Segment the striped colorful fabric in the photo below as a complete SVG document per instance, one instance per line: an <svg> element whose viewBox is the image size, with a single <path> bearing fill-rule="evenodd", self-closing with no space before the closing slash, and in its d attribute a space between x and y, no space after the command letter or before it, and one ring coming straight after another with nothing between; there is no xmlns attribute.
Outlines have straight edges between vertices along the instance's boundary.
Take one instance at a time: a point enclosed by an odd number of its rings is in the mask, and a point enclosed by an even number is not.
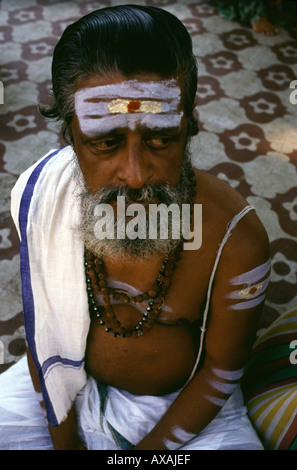
<svg viewBox="0 0 297 470"><path fill-rule="evenodd" d="M255 342L250 360L247 365L242 383L242 387L250 418L265 448L272 450L297 450L297 304L292 309L275 321Z"/></svg>

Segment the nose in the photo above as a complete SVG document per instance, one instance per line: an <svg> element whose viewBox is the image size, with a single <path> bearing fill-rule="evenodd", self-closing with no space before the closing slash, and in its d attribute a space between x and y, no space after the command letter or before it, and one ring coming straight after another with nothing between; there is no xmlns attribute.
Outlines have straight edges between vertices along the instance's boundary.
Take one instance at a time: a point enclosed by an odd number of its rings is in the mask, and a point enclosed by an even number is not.
<svg viewBox="0 0 297 470"><path fill-rule="evenodd" d="M146 154L144 147L140 139L135 138L131 138L126 141L125 147L122 151L120 158L120 163L118 169L117 176L119 181L123 184L135 189L140 188L151 179L151 166Z"/></svg>

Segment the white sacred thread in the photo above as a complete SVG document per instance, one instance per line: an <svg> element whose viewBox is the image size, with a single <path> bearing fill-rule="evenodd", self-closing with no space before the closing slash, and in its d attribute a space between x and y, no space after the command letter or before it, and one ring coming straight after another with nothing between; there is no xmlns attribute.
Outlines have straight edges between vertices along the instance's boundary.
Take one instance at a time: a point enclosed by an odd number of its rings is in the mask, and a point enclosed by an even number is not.
<svg viewBox="0 0 297 470"><path fill-rule="evenodd" d="M155 82L140 82L135 80L131 80L115 84L85 88L75 93L75 109L82 132L89 137L93 137L111 132L115 129L127 127L134 130L138 124L151 129L159 129L171 127L179 128L183 114L177 110L180 102L180 89L176 84L176 80L167 80ZM131 104L131 110L129 111L129 104Z"/></svg>
<svg viewBox="0 0 297 470"><path fill-rule="evenodd" d="M185 443L189 441L194 438L196 434L188 432L177 426L176 426L171 430L171 434L177 439L177 442L169 439L164 439L163 442L166 447L170 450L175 450L179 448Z"/></svg>

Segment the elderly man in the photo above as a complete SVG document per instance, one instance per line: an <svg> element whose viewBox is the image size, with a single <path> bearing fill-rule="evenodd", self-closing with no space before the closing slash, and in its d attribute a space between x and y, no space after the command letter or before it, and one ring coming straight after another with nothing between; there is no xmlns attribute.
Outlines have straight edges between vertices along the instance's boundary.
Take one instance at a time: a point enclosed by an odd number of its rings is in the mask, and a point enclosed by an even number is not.
<svg viewBox="0 0 297 470"><path fill-rule="evenodd" d="M24 387L23 405L8 406L9 423L0 422L1 435L6 442L18 425L18 438L10 439L20 448L170 450L183 449L262 449L261 445L247 418L240 389L240 379L253 342L269 278L269 252L266 232L251 206L225 183L205 172L192 168L189 152L189 139L199 131L193 114L197 84L197 71L189 34L177 18L162 9L140 6L120 6L94 11L68 27L55 48L53 60L53 102L41 112L44 116L60 120L67 147L50 152L21 176L12 192L12 211L21 239L21 268L29 367L36 394L28 380L27 365L22 361L5 374L13 389ZM163 211L156 215L160 206L181 211ZM161 234L168 221L168 237ZM45 423L38 399L45 412L48 428Z"/></svg>

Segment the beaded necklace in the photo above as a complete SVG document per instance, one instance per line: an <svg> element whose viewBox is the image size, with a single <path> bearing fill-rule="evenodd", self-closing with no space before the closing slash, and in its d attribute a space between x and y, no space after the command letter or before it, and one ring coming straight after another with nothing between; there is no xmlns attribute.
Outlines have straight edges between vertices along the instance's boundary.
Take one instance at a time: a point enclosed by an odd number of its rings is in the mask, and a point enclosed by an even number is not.
<svg viewBox="0 0 297 470"><path fill-rule="evenodd" d="M158 319L163 306L166 294L170 286L172 276L175 270L183 249L183 238L176 247L167 253L160 270L158 278L149 290L144 293L133 296L125 290L107 286L104 262L103 257L97 257L91 252L85 249L84 261L86 274L88 300L90 313L98 318L100 325L104 327L106 332L111 334L115 337L130 337L137 338L149 332ZM142 318L132 329L128 330L122 326L120 321L115 314L114 310L111 303L111 299L118 300L124 303L141 303L148 300L148 306ZM191 168L189 172L191 190L190 195L192 208L196 192L196 185L194 173ZM91 272L92 272L99 292L103 297L103 305L99 306L96 301L92 286Z"/></svg>
<svg viewBox="0 0 297 470"><path fill-rule="evenodd" d="M102 258L95 257L93 253L85 250L85 262L87 289L90 312L98 318L100 325L104 326L106 332L114 335L114 337L132 337L137 338L148 332L156 322L163 306L165 297L170 285L171 278L176 268L177 263L181 256L182 246L180 242L176 249L167 253L156 281L148 291L134 296L124 290L107 286L107 282L105 276L104 262ZM111 303L112 298L115 300L119 300L124 303L141 303L148 300L148 306L142 318L132 329L128 330L122 326L120 321L116 316ZM93 272L99 292L103 295L103 305L99 306L96 301L92 286L91 272Z"/></svg>

